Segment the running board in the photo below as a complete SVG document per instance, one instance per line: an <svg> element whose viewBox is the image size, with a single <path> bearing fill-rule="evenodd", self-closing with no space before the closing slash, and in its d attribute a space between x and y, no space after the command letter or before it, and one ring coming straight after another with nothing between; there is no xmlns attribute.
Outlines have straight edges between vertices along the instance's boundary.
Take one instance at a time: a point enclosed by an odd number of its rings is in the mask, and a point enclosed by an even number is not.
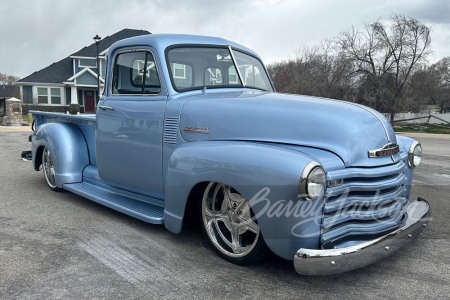
<svg viewBox="0 0 450 300"><path fill-rule="evenodd" d="M63 188L69 191L108 207L148 223L157 224L164 224L164 207L159 206L135 199L138 198L142 198L142 196L131 197L131 196L116 192L114 188L110 188L106 186L99 186L86 182L79 183L64 184Z"/></svg>

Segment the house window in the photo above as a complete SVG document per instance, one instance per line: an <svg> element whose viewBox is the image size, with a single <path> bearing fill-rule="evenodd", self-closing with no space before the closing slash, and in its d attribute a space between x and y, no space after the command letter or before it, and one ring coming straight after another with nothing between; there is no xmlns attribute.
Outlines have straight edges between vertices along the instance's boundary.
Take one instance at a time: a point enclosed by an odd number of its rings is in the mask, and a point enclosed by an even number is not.
<svg viewBox="0 0 450 300"><path fill-rule="evenodd" d="M234 66L230 66L228 70L228 78L229 84L238 84L238 76L236 70Z"/></svg>
<svg viewBox="0 0 450 300"><path fill-rule="evenodd" d="M38 103L47 104L48 104L48 89L46 88L37 88L38 96Z"/></svg>
<svg viewBox="0 0 450 300"><path fill-rule="evenodd" d="M39 87L37 88L38 102L40 104L47 104L60 105L62 104L61 95L61 88L55 88Z"/></svg>
<svg viewBox="0 0 450 300"><path fill-rule="evenodd" d="M173 63L173 78L182 79L186 79L186 65L184 64Z"/></svg>
<svg viewBox="0 0 450 300"><path fill-rule="evenodd" d="M61 90L58 88L50 88L51 92L51 104L61 104Z"/></svg>
<svg viewBox="0 0 450 300"><path fill-rule="evenodd" d="M80 68L86 68L84 67L91 68L96 68L97 66L97 60L87 59L80 59L78 62L80 63L78 64Z"/></svg>
<svg viewBox="0 0 450 300"><path fill-rule="evenodd" d="M176 86L182 88L188 88L193 86L193 73L192 68L190 65L179 63L170 63L170 68L172 72L173 76L172 77Z"/></svg>

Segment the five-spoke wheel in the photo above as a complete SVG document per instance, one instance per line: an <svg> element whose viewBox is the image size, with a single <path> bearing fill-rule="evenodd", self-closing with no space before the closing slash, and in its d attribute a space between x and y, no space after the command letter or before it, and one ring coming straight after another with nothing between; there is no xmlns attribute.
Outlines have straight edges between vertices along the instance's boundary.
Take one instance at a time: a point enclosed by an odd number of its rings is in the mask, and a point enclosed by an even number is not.
<svg viewBox="0 0 450 300"><path fill-rule="evenodd" d="M234 263L243 264L247 264L252 263L263 258L266 252L266 247L261 235L259 226L246 200L236 191L227 185L211 182L208 185L204 193L202 201L202 225L209 239L218 252L228 260Z"/></svg>

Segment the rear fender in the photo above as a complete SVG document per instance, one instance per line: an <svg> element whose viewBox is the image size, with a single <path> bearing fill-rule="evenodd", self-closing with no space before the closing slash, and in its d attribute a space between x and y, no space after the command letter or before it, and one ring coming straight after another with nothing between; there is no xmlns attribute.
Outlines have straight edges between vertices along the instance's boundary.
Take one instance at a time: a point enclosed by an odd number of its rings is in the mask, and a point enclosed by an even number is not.
<svg viewBox="0 0 450 300"><path fill-rule="evenodd" d="M81 182L82 180L82 171L89 163L88 148L84 137L79 128L75 125L68 123L47 123L39 126L32 138L32 153L33 165L36 171L38 171L42 162L41 157L44 147L47 147L52 155L55 171L56 186L62 188L63 184Z"/></svg>

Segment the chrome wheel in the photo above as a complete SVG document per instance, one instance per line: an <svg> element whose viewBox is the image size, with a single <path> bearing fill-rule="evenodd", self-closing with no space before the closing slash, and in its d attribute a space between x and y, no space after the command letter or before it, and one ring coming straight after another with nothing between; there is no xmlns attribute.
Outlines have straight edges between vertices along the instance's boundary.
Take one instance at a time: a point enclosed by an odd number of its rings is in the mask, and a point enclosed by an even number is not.
<svg viewBox="0 0 450 300"><path fill-rule="evenodd" d="M51 189L57 189L56 185L55 172L54 164L52 158L50 151L46 148L45 148L43 152L42 161L43 169L45 178L48 185Z"/></svg>
<svg viewBox="0 0 450 300"><path fill-rule="evenodd" d="M251 210L246 200L238 193L227 185L211 182L206 189L202 201L202 219L204 228L208 237L217 250L227 258L242 258L252 255L258 244L264 245L261 238L259 226L252 216Z"/></svg>

